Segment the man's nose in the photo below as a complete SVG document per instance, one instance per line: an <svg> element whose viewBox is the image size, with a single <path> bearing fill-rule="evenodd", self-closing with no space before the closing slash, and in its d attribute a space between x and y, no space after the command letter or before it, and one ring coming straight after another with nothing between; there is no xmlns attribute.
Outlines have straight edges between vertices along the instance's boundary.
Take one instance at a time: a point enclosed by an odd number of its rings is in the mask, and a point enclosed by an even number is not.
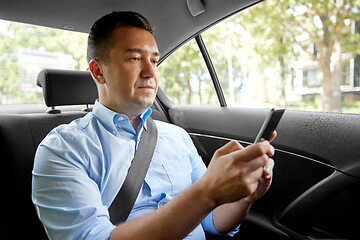
<svg viewBox="0 0 360 240"><path fill-rule="evenodd" d="M157 65L152 62L151 60L146 60L148 61L143 61L141 73L141 76L144 78L154 78L156 76L157 72Z"/></svg>

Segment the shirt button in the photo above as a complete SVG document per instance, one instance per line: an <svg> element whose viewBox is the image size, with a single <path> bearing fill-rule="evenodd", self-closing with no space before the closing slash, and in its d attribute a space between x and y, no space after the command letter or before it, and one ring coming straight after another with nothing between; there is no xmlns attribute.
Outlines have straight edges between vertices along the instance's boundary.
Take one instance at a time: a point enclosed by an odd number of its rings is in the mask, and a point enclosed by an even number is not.
<svg viewBox="0 0 360 240"><path fill-rule="evenodd" d="M165 193L162 193L161 196L161 198L159 202L158 203L158 208L161 208L163 206L172 199L172 197Z"/></svg>
<svg viewBox="0 0 360 240"><path fill-rule="evenodd" d="M120 121L122 121L124 118L120 116L118 119Z"/></svg>
<svg viewBox="0 0 360 240"><path fill-rule="evenodd" d="M118 131L114 130L111 132L115 135L117 132Z"/></svg>

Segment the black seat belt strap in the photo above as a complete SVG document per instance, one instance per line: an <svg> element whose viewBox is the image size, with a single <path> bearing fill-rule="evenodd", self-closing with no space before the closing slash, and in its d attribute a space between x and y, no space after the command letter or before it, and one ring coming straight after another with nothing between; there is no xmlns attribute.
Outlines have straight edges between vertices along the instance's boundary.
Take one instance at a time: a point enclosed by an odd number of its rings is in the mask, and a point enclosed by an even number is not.
<svg viewBox="0 0 360 240"><path fill-rule="evenodd" d="M147 121L147 129L143 131L138 148L136 152L133 160L123 184L115 198L109 208L110 221L115 225L117 225L122 222L125 222L129 215L132 209L141 187L143 183L145 177L153 155L156 146L157 140L157 130L155 122L149 117Z"/></svg>

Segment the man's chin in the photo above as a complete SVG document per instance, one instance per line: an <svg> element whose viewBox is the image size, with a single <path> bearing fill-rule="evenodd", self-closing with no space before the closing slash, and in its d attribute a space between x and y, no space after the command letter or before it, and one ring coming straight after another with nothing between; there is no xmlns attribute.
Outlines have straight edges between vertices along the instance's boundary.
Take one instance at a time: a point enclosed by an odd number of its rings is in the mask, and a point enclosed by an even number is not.
<svg viewBox="0 0 360 240"><path fill-rule="evenodd" d="M144 111L148 108L152 106L155 100L155 98L151 99L153 98L149 99L144 100L146 99L144 99L140 101L137 102L137 108L141 108L145 110Z"/></svg>
<svg viewBox="0 0 360 240"><path fill-rule="evenodd" d="M156 96L156 95L152 96L147 96L139 99L139 104L140 104L144 106L148 106L148 107L152 106L155 100Z"/></svg>

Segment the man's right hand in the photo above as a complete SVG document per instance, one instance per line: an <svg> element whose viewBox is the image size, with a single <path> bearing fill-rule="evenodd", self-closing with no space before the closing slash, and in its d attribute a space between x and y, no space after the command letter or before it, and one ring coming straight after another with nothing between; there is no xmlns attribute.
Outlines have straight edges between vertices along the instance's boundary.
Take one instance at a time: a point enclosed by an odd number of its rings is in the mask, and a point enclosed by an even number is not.
<svg viewBox="0 0 360 240"><path fill-rule="evenodd" d="M204 176L198 181L203 181L209 200L213 201L214 205L217 206L227 203L234 202L246 197L251 194L254 193L258 186L259 181L263 174L263 167L269 165L270 158L274 153L274 149L267 140L244 148L236 141L231 141L225 145L214 153L213 157Z"/></svg>
<svg viewBox="0 0 360 240"><path fill-rule="evenodd" d="M234 229L243 219L250 204L243 204L243 200L248 196L255 192L257 188L263 173L263 168L271 159L268 157L273 155L273 149L269 142L261 142L250 146L244 149L237 141L232 141L216 151L210 164L204 176L190 187L182 192L162 207L153 212L133 220L120 224L111 234L110 239L181 239L185 237L213 210L213 221L215 229L219 232L224 233ZM232 202L232 204L223 204Z"/></svg>

